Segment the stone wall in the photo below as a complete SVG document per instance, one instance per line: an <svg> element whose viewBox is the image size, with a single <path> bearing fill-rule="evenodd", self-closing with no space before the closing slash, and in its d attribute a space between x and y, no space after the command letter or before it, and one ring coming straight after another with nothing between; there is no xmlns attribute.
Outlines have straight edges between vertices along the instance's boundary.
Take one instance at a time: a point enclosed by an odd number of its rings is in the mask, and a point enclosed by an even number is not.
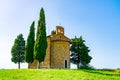
<svg viewBox="0 0 120 80"><path fill-rule="evenodd" d="M37 68L38 62L37 60L34 60L33 63L29 63L30 67L30 68L35 69Z"/></svg>
<svg viewBox="0 0 120 80"><path fill-rule="evenodd" d="M67 60L67 68L70 68L70 53L69 48L70 50L70 46L69 42L61 41L55 41L51 43L51 68L65 68L65 60Z"/></svg>

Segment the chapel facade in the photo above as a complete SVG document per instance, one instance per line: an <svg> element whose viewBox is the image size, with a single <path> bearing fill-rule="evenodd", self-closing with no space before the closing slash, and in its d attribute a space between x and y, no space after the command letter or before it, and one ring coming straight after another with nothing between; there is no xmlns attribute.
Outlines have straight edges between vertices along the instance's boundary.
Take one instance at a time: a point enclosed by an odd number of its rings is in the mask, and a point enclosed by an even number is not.
<svg viewBox="0 0 120 80"><path fill-rule="evenodd" d="M64 28L61 26L56 26L56 33L52 35L48 36L47 37L47 43L48 45L46 51L46 56L44 61L42 63L41 61L40 67L43 68L70 68L70 39L64 35ZM38 64L38 61L36 60L35 59L33 63L30 63L30 68L37 68Z"/></svg>

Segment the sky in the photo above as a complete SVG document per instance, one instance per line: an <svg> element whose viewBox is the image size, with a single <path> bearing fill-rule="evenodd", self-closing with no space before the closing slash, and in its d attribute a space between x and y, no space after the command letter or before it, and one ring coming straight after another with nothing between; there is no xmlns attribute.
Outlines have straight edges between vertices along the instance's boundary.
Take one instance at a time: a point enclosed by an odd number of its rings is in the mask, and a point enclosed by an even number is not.
<svg viewBox="0 0 120 80"><path fill-rule="evenodd" d="M120 68L120 30L120 0L0 0L0 69L8 69L17 68L18 65L11 62L11 49L14 43L15 38L21 33L22 33L25 40L26 40L28 35L30 26L33 20L34 22L35 20L35 27L37 26L39 15L40 10L43 6L45 12L46 20L46 27L47 35L49 35L52 30L54 30L57 25L63 26L65 30L65 35L70 38L74 38L75 36L79 37L82 35L83 39L87 42L84 43L89 47L90 50L89 55L93 58L91 61L90 65L91 65L96 68L110 68L114 69L116 68ZM20 68L27 68L27 63L23 63Z"/></svg>

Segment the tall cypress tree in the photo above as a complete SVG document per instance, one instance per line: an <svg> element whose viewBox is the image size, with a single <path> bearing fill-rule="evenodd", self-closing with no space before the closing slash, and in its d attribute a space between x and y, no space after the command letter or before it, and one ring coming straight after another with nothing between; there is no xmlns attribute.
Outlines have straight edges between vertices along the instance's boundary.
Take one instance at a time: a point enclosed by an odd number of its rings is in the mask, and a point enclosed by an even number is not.
<svg viewBox="0 0 120 80"><path fill-rule="evenodd" d="M45 17L44 10L45 9L41 8L40 13L40 17L39 17L37 29L36 40L34 48L34 57L37 61L38 60L39 63L38 68L40 68L40 64L43 60L44 62L44 59L46 55L47 42L46 37L46 28Z"/></svg>
<svg viewBox="0 0 120 80"><path fill-rule="evenodd" d="M25 41L22 34L19 34L15 40L14 43L13 47L12 45L11 54L12 56L11 61L15 63L18 63L18 67L20 70L20 62L24 62L24 58L25 46Z"/></svg>
<svg viewBox="0 0 120 80"><path fill-rule="evenodd" d="M34 39L35 33L34 26L35 22L33 21L30 27L29 35L28 35L26 47L25 52L25 60L28 64L28 69L29 67L29 63L32 63L34 60L33 56L34 50Z"/></svg>

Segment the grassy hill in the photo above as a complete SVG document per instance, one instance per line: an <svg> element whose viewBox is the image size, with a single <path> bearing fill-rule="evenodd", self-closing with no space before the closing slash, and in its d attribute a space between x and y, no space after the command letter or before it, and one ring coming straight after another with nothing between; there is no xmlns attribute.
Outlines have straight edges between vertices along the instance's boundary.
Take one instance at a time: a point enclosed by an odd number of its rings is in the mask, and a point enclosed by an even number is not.
<svg viewBox="0 0 120 80"><path fill-rule="evenodd" d="M6 70L0 70L0 80L120 80L120 73L118 72L100 71L98 70L78 70L62 69L19 69L21 70L15 69L8 69Z"/></svg>

